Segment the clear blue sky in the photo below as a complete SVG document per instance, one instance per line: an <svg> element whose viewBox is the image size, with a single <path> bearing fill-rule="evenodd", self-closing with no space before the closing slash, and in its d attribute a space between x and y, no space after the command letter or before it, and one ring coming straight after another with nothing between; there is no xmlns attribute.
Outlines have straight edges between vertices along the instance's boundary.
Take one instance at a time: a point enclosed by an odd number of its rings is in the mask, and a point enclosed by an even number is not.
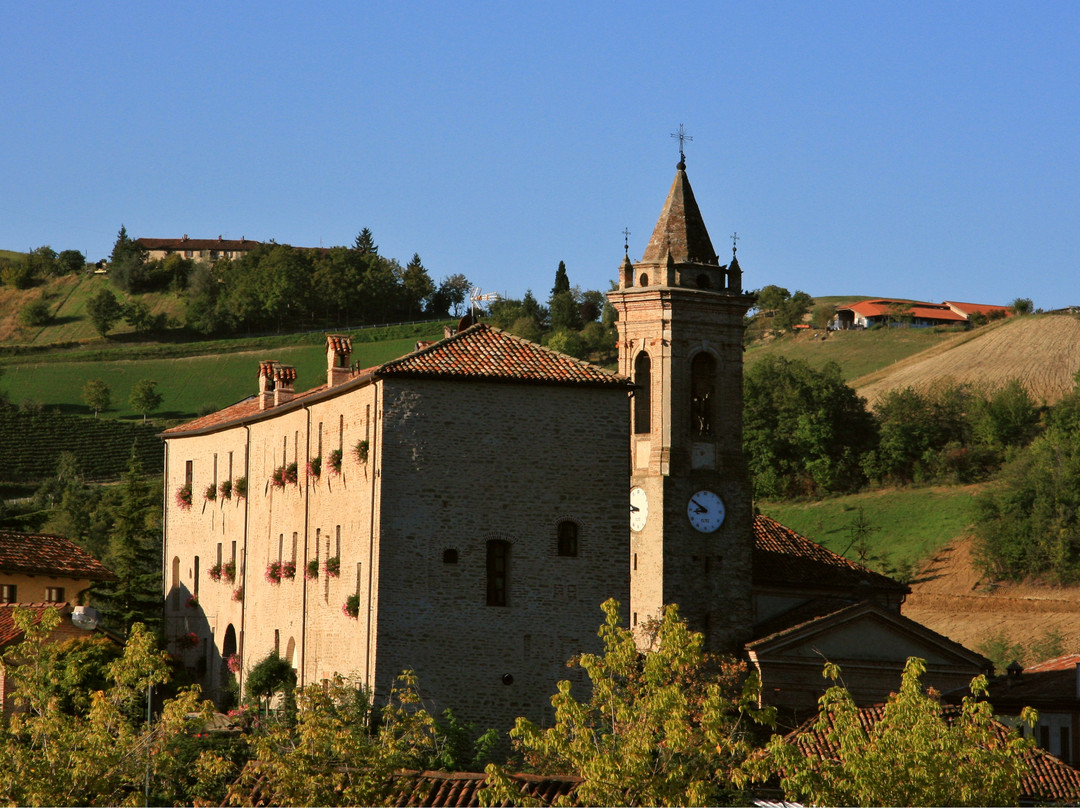
<svg viewBox="0 0 1080 808"><path fill-rule="evenodd" d="M1080 3L967 2L397 3L8 2L0 6L0 160L0 249L81 249L92 261L107 256L122 222L132 236L248 237L303 246L350 244L362 226L371 228L382 253L405 262L417 251L435 280L460 271L485 290L547 298L560 259L575 285L606 290L623 256L623 228L630 228L630 258L640 258L674 174L679 145L669 135L685 123L688 173L718 253L728 256L734 230L748 287L776 284L817 295L857 294L1004 303L1023 295L1043 309L1080 303Z"/></svg>

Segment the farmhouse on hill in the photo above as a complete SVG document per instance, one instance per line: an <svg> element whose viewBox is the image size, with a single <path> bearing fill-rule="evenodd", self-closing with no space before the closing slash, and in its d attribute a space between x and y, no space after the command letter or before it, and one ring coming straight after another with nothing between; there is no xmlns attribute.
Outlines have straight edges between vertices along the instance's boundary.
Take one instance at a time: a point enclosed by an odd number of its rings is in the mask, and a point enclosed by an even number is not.
<svg viewBox="0 0 1080 808"><path fill-rule="evenodd" d="M973 316L993 319L1011 315L1011 310L1005 306L947 301L940 304L900 299L872 299L837 307L836 313L830 323L830 329L843 330L855 328L868 328L878 325L903 324L912 327L929 327L943 325L967 325Z"/></svg>
<svg viewBox="0 0 1080 808"><path fill-rule="evenodd" d="M145 250L149 259L163 259L174 253L179 254L184 258L191 259L199 263L207 263L222 259L237 258L259 246L261 242L247 239L242 237L238 240L232 239L223 239L220 235L215 239L192 239L186 233L180 238L138 238L134 241Z"/></svg>
<svg viewBox="0 0 1080 808"><path fill-rule="evenodd" d="M351 368L348 336L327 335L327 383L297 394L295 369L269 359L259 363L255 394L232 407L165 431L165 510L166 634L173 642L193 632L196 647L174 646L211 694L220 695L231 670L240 676L274 650L296 668L300 685L319 683L336 673L351 674L384 698L400 670L412 669L437 712L447 707L479 726L507 729L519 715L550 722L550 699L560 679L584 680L564 662L581 651L597 651L602 601L620 600L625 622L646 642L646 625L672 601L711 651L736 652L761 672L765 699L795 715L814 709L822 689L820 648L850 672L861 701L873 701L895 684L909 654L928 658L927 683L949 690L988 668L988 661L900 615L907 588L835 554L755 513L742 439L742 329L753 296L743 291L739 262L719 263L681 161L642 261L623 260L611 299L618 313L619 375L480 324L371 369Z"/></svg>

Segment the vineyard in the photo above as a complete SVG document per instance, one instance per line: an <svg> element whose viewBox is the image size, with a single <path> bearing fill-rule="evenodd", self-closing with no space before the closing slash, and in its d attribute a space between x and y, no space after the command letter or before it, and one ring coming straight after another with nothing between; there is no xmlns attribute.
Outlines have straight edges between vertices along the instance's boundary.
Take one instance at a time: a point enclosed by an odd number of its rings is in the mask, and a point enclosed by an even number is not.
<svg viewBox="0 0 1080 808"><path fill-rule="evenodd" d="M39 481L55 474L60 453L64 451L72 452L77 458L80 471L87 480L101 482L117 480L127 468L133 444L144 472L157 475L163 471L163 448L154 425L74 416L47 409L32 410L4 408L0 415L0 481L25 483Z"/></svg>

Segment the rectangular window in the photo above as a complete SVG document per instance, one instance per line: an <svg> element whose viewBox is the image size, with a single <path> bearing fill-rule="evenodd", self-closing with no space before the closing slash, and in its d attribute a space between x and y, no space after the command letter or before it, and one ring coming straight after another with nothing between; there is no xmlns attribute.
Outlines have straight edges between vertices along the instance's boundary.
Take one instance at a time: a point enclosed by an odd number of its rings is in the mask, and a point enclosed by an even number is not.
<svg viewBox="0 0 1080 808"><path fill-rule="evenodd" d="M223 543L217 543L216 563L220 569L221 565L223 560Z"/></svg>
<svg viewBox="0 0 1080 808"><path fill-rule="evenodd" d="M193 581L193 594L197 599L199 592L199 586L200 560L199 556L194 556Z"/></svg>
<svg viewBox="0 0 1080 808"><path fill-rule="evenodd" d="M1050 745L1050 730L1049 726L1043 725L1039 727L1039 746L1045 750L1049 751Z"/></svg>
<svg viewBox="0 0 1080 808"><path fill-rule="evenodd" d="M292 537L292 547L291 560L295 563L297 555L298 532L294 531Z"/></svg>
<svg viewBox="0 0 1080 808"><path fill-rule="evenodd" d="M236 541L231 541L231 554L230 559L235 565L236 559Z"/></svg>
<svg viewBox="0 0 1080 808"><path fill-rule="evenodd" d="M228 454L228 479L232 480L233 476L233 453L231 450Z"/></svg>
<svg viewBox="0 0 1080 808"><path fill-rule="evenodd" d="M320 458L322 454L323 440L323 424L320 420L318 423L317 451L316 455Z"/></svg>
<svg viewBox="0 0 1080 808"><path fill-rule="evenodd" d="M339 524L335 528L336 533L335 544L335 554L340 560L341 550L341 529Z"/></svg>
<svg viewBox="0 0 1080 808"><path fill-rule="evenodd" d="M278 559L279 563L283 559L284 539L284 535L282 532L279 536Z"/></svg>
<svg viewBox="0 0 1080 808"><path fill-rule="evenodd" d="M339 414L339 431L338 450L343 452L343 444L344 418L343 414Z"/></svg>
<svg viewBox="0 0 1080 808"><path fill-rule="evenodd" d="M487 557L486 561L487 577L487 605L492 606L504 607L508 605L508 583L510 546L508 542L501 540L492 540L487 542Z"/></svg>
<svg viewBox="0 0 1080 808"><path fill-rule="evenodd" d="M17 603L17 586L13 584L5 584L0 587L0 602L5 603Z"/></svg>
<svg viewBox="0 0 1080 808"><path fill-rule="evenodd" d="M1070 757L1070 727L1061 727L1059 731L1060 749L1059 758L1069 763Z"/></svg>
<svg viewBox="0 0 1080 808"><path fill-rule="evenodd" d="M65 601L65 591L63 587L46 587L46 597L45 595L46 602L57 603Z"/></svg>
<svg viewBox="0 0 1080 808"><path fill-rule="evenodd" d="M185 484L189 486L192 484L193 476L193 461L189 460L185 462Z"/></svg>
<svg viewBox="0 0 1080 808"><path fill-rule="evenodd" d="M213 455L212 482L213 486L216 490L218 478L218 456L215 452Z"/></svg>

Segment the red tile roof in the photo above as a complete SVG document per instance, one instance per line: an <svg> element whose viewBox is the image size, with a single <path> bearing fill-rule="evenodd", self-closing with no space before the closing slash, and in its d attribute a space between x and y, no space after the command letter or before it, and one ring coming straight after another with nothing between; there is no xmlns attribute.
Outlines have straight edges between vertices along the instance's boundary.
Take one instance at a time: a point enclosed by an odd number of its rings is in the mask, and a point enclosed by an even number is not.
<svg viewBox="0 0 1080 808"><path fill-rule="evenodd" d="M395 775L390 799L387 804L398 806L429 806L436 808L447 806L478 806L482 804L477 796L486 783L486 773L453 773L437 771L420 772L402 772ZM528 774L510 775L514 781L520 784L520 793L527 799L528 804L553 805L557 799L571 795L581 782L581 778L570 776L547 776Z"/></svg>
<svg viewBox="0 0 1080 808"><path fill-rule="evenodd" d="M1024 755L1029 769L1021 784L1021 800L1039 803L1062 803L1075 804L1080 803L1080 771L1065 763L1041 749L1033 748ZM790 742L794 742L804 755L824 759L835 759L839 750L827 739L827 732L815 730L816 717L808 720L784 738ZM884 714L885 705L879 704L858 709L858 718L863 730L869 733ZM953 720L960 714L960 709L952 705L943 705L943 713L947 720ZM995 720L993 726L999 738L1005 739L1011 731Z"/></svg>
<svg viewBox="0 0 1080 808"><path fill-rule="evenodd" d="M919 319L929 319L950 322L966 322L966 318L952 310L948 305L904 300L877 299L857 302L844 306L840 306L837 310L851 310L865 317L880 317L890 315L892 311L891 306L897 304L905 304L904 313Z"/></svg>
<svg viewBox="0 0 1080 808"><path fill-rule="evenodd" d="M17 607L33 612L35 625L39 622L48 608L57 608L63 615L71 610L67 603L31 603L29 604L0 604L0 648L17 640L22 636L22 632L17 627L14 620L14 614Z"/></svg>
<svg viewBox="0 0 1080 808"><path fill-rule="evenodd" d="M134 241L148 250L222 250L227 251L250 250L260 245L260 242L243 238L239 240L227 240L220 237L213 239L191 239L186 237L180 238L139 238Z"/></svg>
<svg viewBox="0 0 1080 808"><path fill-rule="evenodd" d="M66 538L51 535L31 534L0 530L0 570L11 573L38 574L104 581L117 579L114 574L87 552Z"/></svg>
<svg viewBox="0 0 1080 808"><path fill-rule="evenodd" d="M969 318L972 314L979 313L987 316L1002 313L1006 316L1012 316L1013 312L1009 307L997 305L968 303L953 301L943 301L947 306Z"/></svg>
<svg viewBox="0 0 1080 808"><path fill-rule="evenodd" d="M548 349L485 324L477 324L450 337L398 359L385 363L376 369L376 376L494 380L551 384L578 384L627 387L627 379L599 367Z"/></svg>
<svg viewBox="0 0 1080 808"><path fill-rule="evenodd" d="M848 592L858 587L890 591L902 594L910 591L908 587L829 550L766 516L756 515L753 522L755 541L753 564L753 583L758 586L794 586L844 590Z"/></svg>
<svg viewBox="0 0 1080 808"><path fill-rule="evenodd" d="M1024 673L1030 673L1050 671L1060 671L1062 670L1075 671L1077 665L1080 665L1080 653L1071 653L1028 666L1024 669Z"/></svg>

